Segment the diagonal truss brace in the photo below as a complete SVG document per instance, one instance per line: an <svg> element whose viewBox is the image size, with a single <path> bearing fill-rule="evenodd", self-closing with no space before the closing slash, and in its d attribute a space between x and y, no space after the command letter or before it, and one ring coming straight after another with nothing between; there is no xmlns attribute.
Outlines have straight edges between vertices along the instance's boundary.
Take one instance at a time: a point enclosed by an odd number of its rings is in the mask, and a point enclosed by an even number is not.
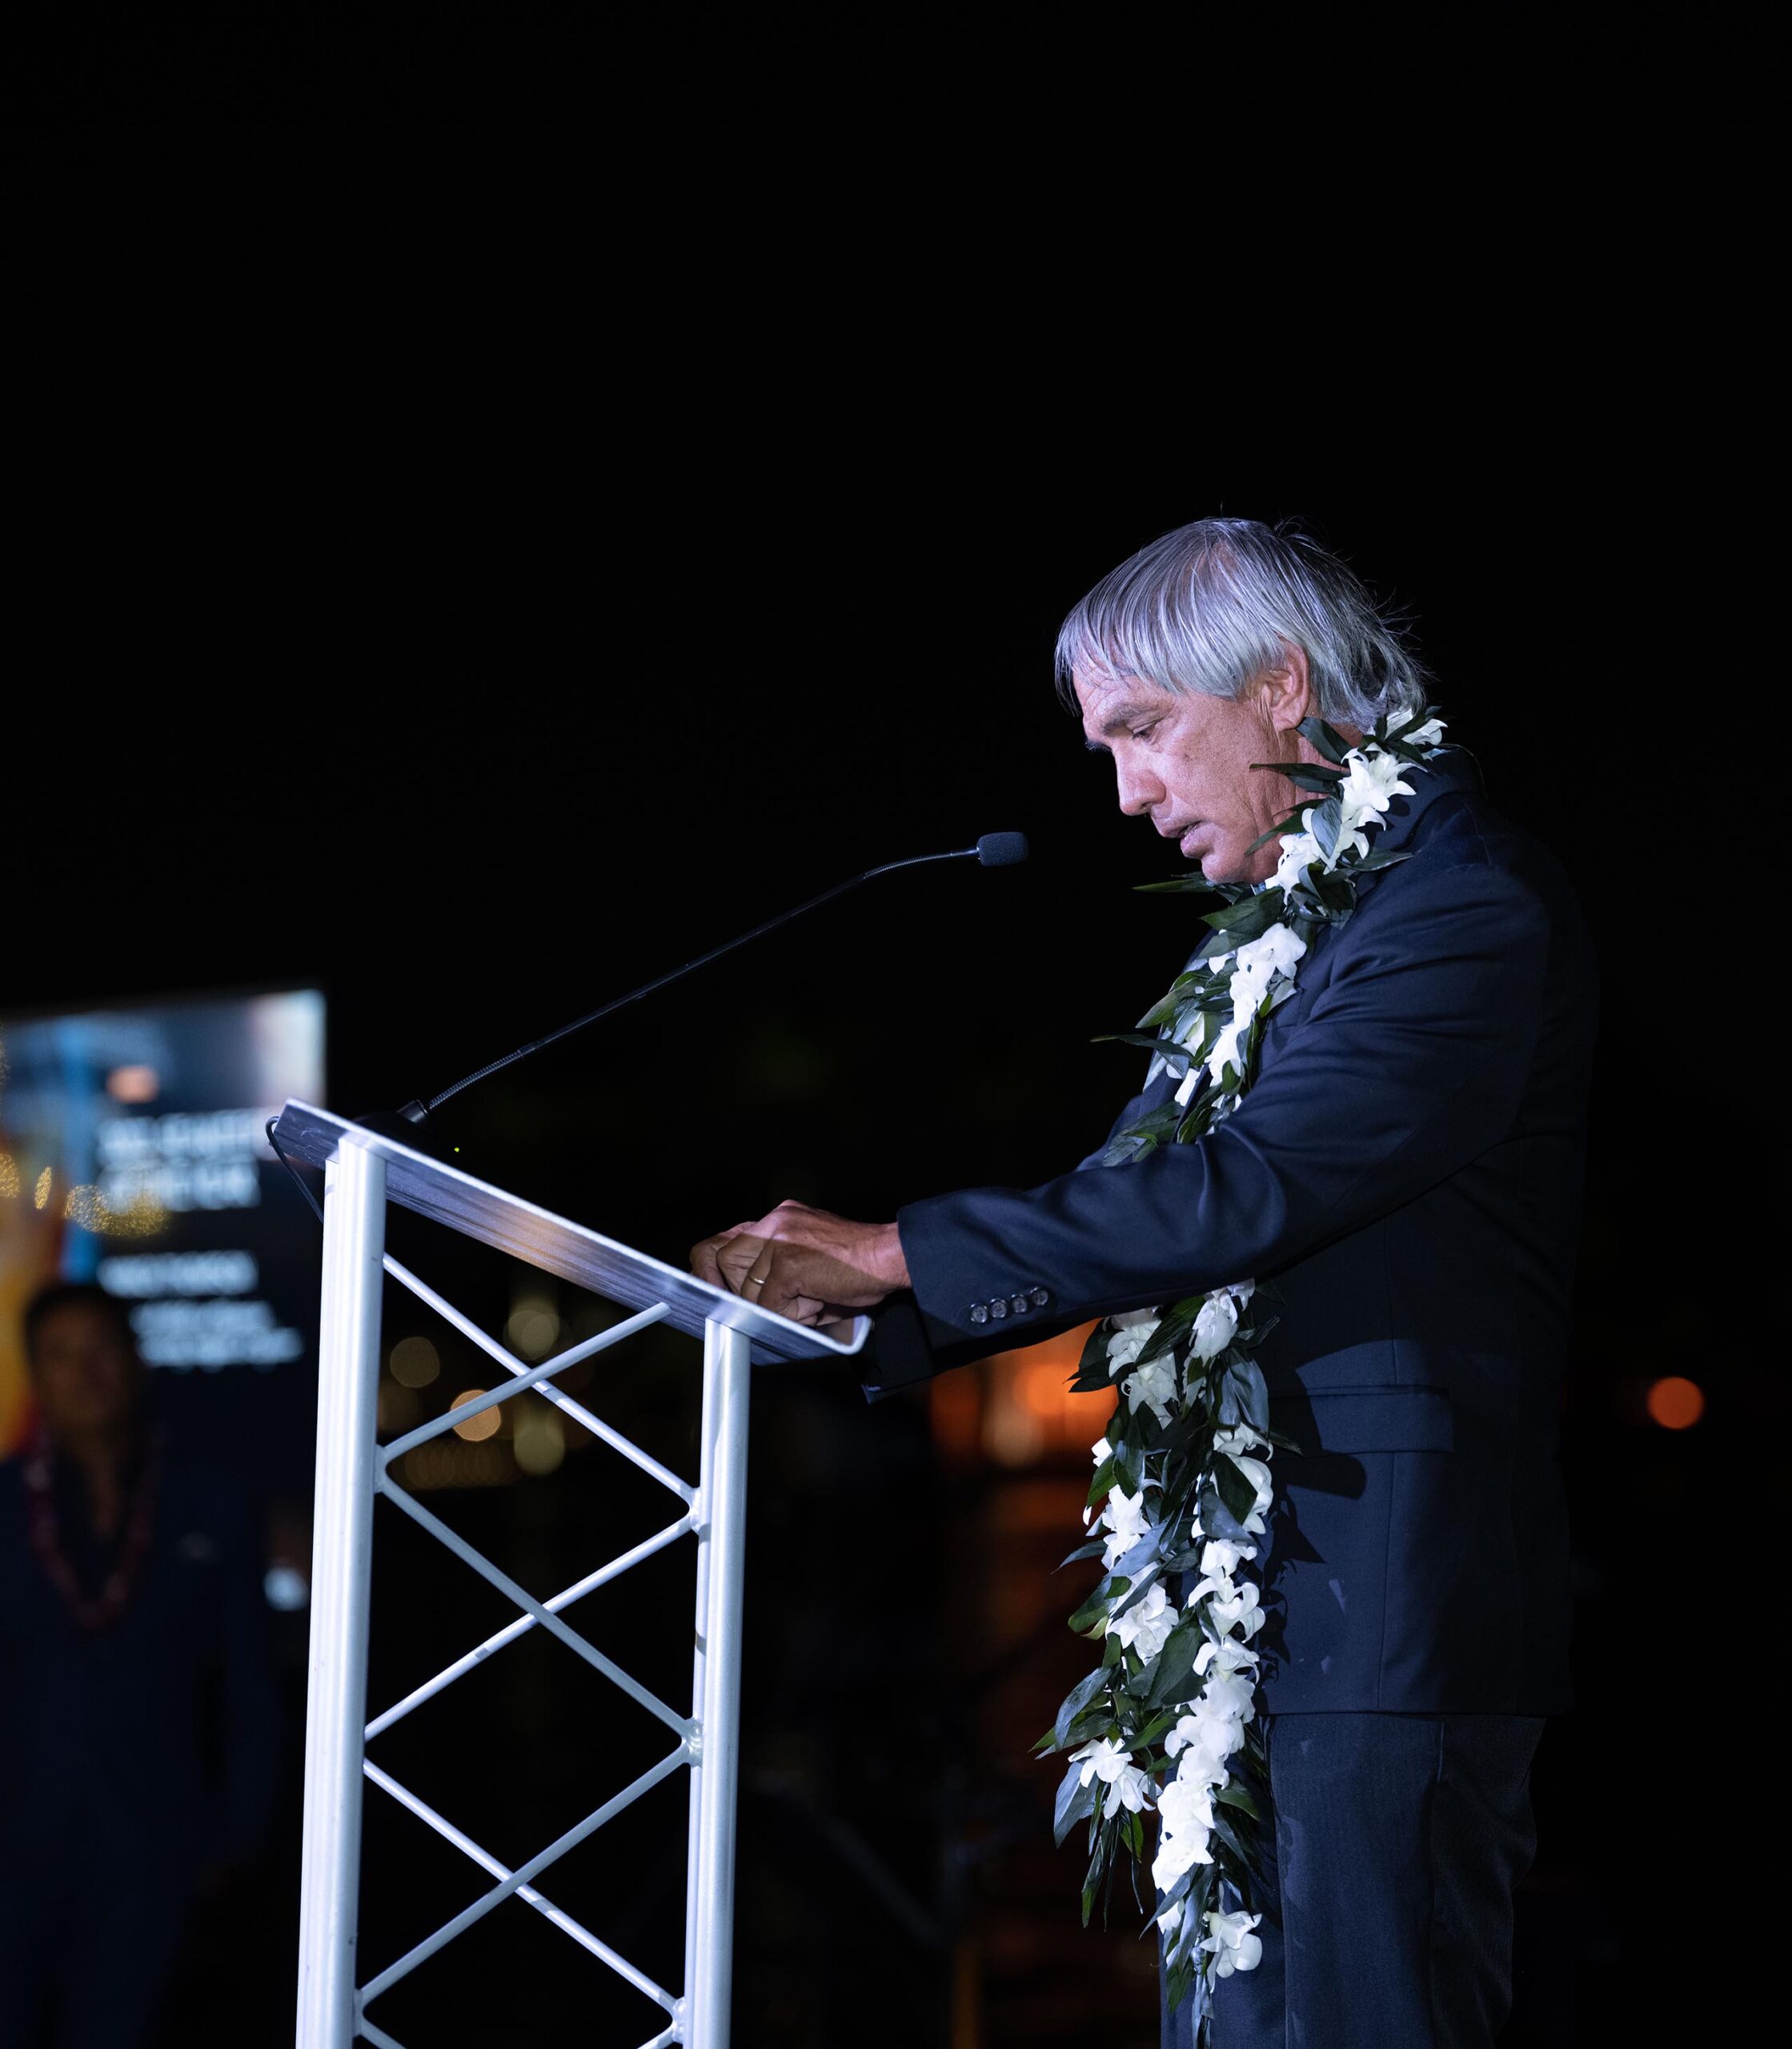
<svg viewBox="0 0 1792 2049"><path fill-rule="evenodd" d="M357 1998L362 2004L368 2003L533 1879L547 1867L587 1838L641 1795L689 1761L683 1747L670 1752L606 1803L554 1841L361 1988Z"/></svg>
<svg viewBox="0 0 1792 2049"><path fill-rule="evenodd" d="M670 1313L659 1302L535 1367L527 1367L383 1249L384 1165L347 1145L328 1168L319 1450L320 1500L329 1474L331 1510L340 1513L343 1541L319 1546L314 1613L313 1699L328 1694L308 1730L299 2035L305 2049L345 2049L351 2035L387 2049L401 2049L364 2007L515 1894L668 2015L667 2023L642 2049L727 2049L748 1345L742 1333L712 1323L705 1340L702 1470L695 1487L552 1385L553 1376L608 1348ZM679 1739L676 1746L575 1826L513 1871L364 1756L363 1746L500 1648L543 1626L661 1722ZM411 1450L531 1389L676 1495L684 1512L675 1521L544 1602L538 1602L396 1483L392 1469ZM344 1727L343 1713L364 1694L366 1575L370 1530L366 1511L381 1493L523 1612L375 1718ZM627 1806L681 1768L691 1771L684 1993L677 1999L535 1888L532 1879ZM360 1806L342 1773L370 1780L476 1863L498 1883L388 1967L356 1990L351 1972ZM560 1610L690 1533L698 1539L698 1614L691 1716L680 1715L560 1619ZM378 1280L383 1269L505 1368L509 1385L479 1395L381 1449L374 1442L371 1394L378 1375ZM331 1634L344 1638L341 1662L329 1670ZM318 1689L321 1646L328 1684Z"/></svg>
<svg viewBox="0 0 1792 2049"><path fill-rule="evenodd" d="M519 1886L517 1895L670 2015L676 2014L677 2001L643 1972L530 1885ZM363 1763L366 1775L440 1836L459 1849L493 1877L503 1882L514 1876L507 1867L369 1759Z"/></svg>

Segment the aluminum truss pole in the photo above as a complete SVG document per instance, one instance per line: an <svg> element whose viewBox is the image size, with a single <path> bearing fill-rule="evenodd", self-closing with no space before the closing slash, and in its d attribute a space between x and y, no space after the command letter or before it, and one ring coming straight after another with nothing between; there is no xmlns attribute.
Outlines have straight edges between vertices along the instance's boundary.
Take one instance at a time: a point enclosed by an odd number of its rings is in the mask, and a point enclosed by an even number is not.
<svg viewBox="0 0 1792 2049"><path fill-rule="evenodd" d="M698 1730L689 1767L686 1914L682 1994L676 2015L680 2043L688 2045L695 2039L691 2028L696 1982L698 1939L704 1919L700 1903L699 1881L703 1836L703 1800L705 1781L702 1745L711 1570L709 1518L715 1478L713 1447L720 1376L716 1361L719 1325L709 1321L705 1325L699 1444L700 1470L695 1502L696 1547L692 1716Z"/></svg>
<svg viewBox="0 0 1792 2049"><path fill-rule="evenodd" d="M380 1158L346 1137L327 1169L323 1271L296 2043L299 2049L349 2049L358 2031L355 1985L372 1514L375 1478L386 1168Z"/></svg>
<svg viewBox="0 0 1792 2049"><path fill-rule="evenodd" d="M706 1327L701 1491L704 1516L699 1535L698 1597L699 1642L694 1666L701 1751L692 1776L692 1852L688 1875L684 2039L690 2049L728 2049L732 1982L735 1854L751 1345L748 1333L710 1321Z"/></svg>

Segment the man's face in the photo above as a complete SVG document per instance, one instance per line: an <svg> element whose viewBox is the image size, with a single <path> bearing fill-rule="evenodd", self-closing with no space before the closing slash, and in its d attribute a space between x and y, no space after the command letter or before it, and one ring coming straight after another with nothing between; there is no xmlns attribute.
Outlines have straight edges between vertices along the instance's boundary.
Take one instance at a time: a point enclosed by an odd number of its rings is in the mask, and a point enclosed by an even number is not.
<svg viewBox="0 0 1792 2049"><path fill-rule="evenodd" d="M58 1439L117 1430L128 1422L135 1408L142 1370L135 1355L111 1317L90 1305L75 1301L51 1311L38 1327L31 1359L32 1379L42 1419L51 1435Z"/></svg>
<svg viewBox="0 0 1792 2049"><path fill-rule="evenodd" d="M1289 728L1289 710L1273 680L1258 679L1235 702L1194 693L1176 694L1137 676L1101 677L1076 672L1074 680L1088 742L1111 753L1116 768L1120 807L1129 816L1149 816L1158 832L1177 841L1185 858L1197 862L1209 882L1256 882L1273 873L1280 850L1273 840L1252 854L1246 850L1299 801L1299 792L1283 776L1253 768L1252 764L1297 759L1298 741Z"/></svg>

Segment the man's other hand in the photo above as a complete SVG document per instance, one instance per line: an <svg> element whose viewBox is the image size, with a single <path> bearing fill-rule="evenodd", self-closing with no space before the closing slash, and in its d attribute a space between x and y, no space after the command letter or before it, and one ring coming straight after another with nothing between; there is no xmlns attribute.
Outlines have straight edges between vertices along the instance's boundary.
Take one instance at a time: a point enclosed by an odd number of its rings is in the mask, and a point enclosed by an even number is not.
<svg viewBox="0 0 1792 2049"><path fill-rule="evenodd" d="M735 1293L756 1305L804 1324L819 1325L870 1307L910 1282L896 1225L856 1223L788 1200L764 1217L706 1239L691 1250L692 1270L698 1277Z"/></svg>

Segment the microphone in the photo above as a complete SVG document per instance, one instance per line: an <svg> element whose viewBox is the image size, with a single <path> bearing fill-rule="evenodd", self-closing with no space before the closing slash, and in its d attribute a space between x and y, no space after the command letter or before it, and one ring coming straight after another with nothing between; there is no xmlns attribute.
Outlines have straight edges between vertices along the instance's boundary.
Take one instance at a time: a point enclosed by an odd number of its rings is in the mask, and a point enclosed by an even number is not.
<svg viewBox="0 0 1792 2049"><path fill-rule="evenodd" d="M427 1100L415 1100L400 1108L395 1117L363 1117L359 1121L370 1128L415 1144L416 1137L405 1129L423 1124L431 1113L461 1092L721 957L881 876L920 865L974 858L983 866L994 868L1017 864L1028 858L1028 844L1025 834L1011 832L984 834L972 847L890 862L864 872L539 1037L473 1072Z"/></svg>
<svg viewBox="0 0 1792 2049"><path fill-rule="evenodd" d="M1020 832L1003 832L983 835L970 852L974 852L982 866L997 867L1016 864L1027 860L1029 850L1027 836Z"/></svg>

